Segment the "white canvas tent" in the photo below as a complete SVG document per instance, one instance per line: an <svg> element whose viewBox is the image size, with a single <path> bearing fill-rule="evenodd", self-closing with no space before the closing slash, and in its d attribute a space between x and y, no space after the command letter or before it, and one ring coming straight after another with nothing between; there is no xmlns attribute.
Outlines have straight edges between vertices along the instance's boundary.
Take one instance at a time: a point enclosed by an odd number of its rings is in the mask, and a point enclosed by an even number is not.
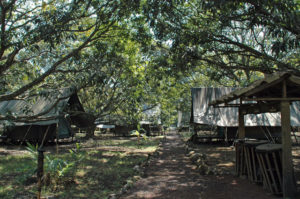
<svg viewBox="0 0 300 199"><path fill-rule="evenodd" d="M235 90L235 88L224 87L222 88L192 88L192 109L191 122L198 124L205 124L217 126L227 127L229 126L234 127L238 127L238 107L233 107L221 108L210 106L209 103ZM249 114L245 116L245 126L280 126L281 124L280 113L263 113L261 114ZM292 103L291 108L291 125L295 127L300 125L300 104L298 101ZM235 103L239 103L237 100Z"/></svg>
<svg viewBox="0 0 300 199"><path fill-rule="evenodd" d="M238 126L238 107L233 106L224 108L210 106L209 103L210 103L230 93L237 88L226 87L218 88L191 88L192 97L191 123L197 125L205 125L217 127L220 129L224 129L232 131L230 136L235 136ZM272 131L276 136L280 134L281 118L279 113L262 113L260 114L248 114L244 116L245 125L248 130L248 132L253 131L252 136L249 132L248 135L250 137L256 137L259 133L262 138L266 135L260 132L256 133L258 131L266 131L263 133L269 133ZM291 126L296 127L300 127L300 103L297 101L291 104ZM240 102L237 100L230 102L233 104L237 104ZM274 128L271 131L270 128Z"/></svg>

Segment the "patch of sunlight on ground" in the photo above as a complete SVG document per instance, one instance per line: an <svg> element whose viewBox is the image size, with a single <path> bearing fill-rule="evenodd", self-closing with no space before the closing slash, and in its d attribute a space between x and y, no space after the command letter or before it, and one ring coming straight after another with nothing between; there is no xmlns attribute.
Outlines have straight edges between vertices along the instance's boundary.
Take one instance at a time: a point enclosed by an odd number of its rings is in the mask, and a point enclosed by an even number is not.
<svg viewBox="0 0 300 199"><path fill-rule="evenodd" d="M85 169L84 171L83 169L79 171L75 174L80 177L84 177L86 174L87 173Z"/></svg>
<svg viewBox="0 0 300 199"><path fill-rule="evenodd" d="M151 147L147 147L141 150L141 151L147 153L145 152L149 153L154 152L157 148L157 146L153 146Z"/></svg>
<svg viewBox="0 0 300 199"><path fill-rule="evenodd" d="M217 147L216 150L221 151L231 151L234 149L230 147Z"/></svg>
<svg viewBox="0 0 300 199"><path fill-rule="evenodd" d="M222 155L219 153L212 153L208 155L211 157L218 158Z"/></svg>
<svg viewBox="0 0 300 199"><path fill-rule="evenodd" d="M237 184L236 180L233 180L231 184L233 185L237 185Z"/></svg>
<svg viewBox="0 0 300 199"><path fill-rule="evenodd" d="M232 162L228 162L226 163L221 163L217 164L217 166L224 167L230 167L234 166L234 163Z"/></svg>
<svg viewBox="0 0 300 199"><path fill-rule="evenodd" d="M104 153L103 151L103 156L113 156L118 155L119 152L109 151L105 151Z"/></svg>
<svg viewBox="0 0 300 199"><path fill-rule="evenodd" d="M108 161L108 159L104 158L97 160L102 163L107 163Z"/></svg>

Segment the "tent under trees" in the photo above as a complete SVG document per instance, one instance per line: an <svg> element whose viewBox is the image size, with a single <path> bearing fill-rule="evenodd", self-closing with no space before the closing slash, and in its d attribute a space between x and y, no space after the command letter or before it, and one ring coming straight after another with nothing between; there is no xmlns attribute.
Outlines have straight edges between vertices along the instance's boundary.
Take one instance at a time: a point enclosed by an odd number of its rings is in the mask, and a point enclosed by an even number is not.
<svg viewBox="0 0 300 199"><path fill-rule="evenodd" d="M55 90L50 91L50 90L45 91L38 96L27 99L25 95L23 99L4 101L0 102L0 112L2 117L0 123L3 131L2 136L9 140L18 141L31 141L40 143L44 140L46 141L73 137L75 132L72 130L71 125L75 125L76 127L85 129L92 128L94 124L87 113L85 113L81 103L74 88L65 88L57 91Z"/></svg>

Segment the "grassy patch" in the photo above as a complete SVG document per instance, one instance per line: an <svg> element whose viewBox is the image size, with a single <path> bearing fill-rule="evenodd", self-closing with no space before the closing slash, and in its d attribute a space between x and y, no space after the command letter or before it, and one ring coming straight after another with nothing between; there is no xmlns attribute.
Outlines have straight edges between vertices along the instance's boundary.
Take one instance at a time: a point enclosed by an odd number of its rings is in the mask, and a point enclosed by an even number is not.
<svg viewBox="0 0 300 199"><path fill-rule="evenodd" d="M0 155L0 198L14 198L16 195L16 193L20 193L31 194L35 189L28 190L28 187L24 186L24 184L28 183L27 181L33 174L34 176L34 169L35 165L30 156L31 155L20 155L12 156L8 155L4 157Z"/></svg>
<svg viewBox="0 0 300 199"><path fill-rule="evenodd" d="M53 186L43 187L42 195L47 196L53 195L57 198L107 198L109 194L114 193L121 189L128 179L137 174L133 167L144 162L147 158L147 154L155 151L160 141L160 137L151 137L146 141L145 139L138 145L136 138L132 138L105 139L89 140L86 142L81 143L84 154L84 158L79 164L73 181L64 180L62 184L57 184L54 188ZM20 155L12 155L0 156L0 198L33 198L36 194L36 182L29 180L37 174L34 173L36 166L36 162L32 160L29 154L23 153ZM54 152L47 152L50 157L56 157L68 161L72 159L71 154L65 150L61 150L57 156Z"/></svg>
<svg viewBox="0 0 300 199"><path fill-rule="evenodd" d="M129 137L126 139L112 139L100 140L96 143L101 146L113 146L126 147L139 149L143 148L152 147L156 147L160 141L161 138L163 138L163 136L159 136L155 137L148 137L145 141L142 137L140 142L138 145L137 137Z"/></svg>

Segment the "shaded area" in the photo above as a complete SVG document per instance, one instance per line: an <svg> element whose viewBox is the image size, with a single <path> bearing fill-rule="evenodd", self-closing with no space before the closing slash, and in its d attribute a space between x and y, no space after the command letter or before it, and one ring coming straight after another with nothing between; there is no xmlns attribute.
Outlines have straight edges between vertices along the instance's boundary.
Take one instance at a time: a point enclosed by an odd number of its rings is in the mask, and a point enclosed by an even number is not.
<svg viewBox="0 0 300 199"><path fill-rule="evenodd" d="M167 137L166 143L164 141L163 148L159 151L160 155L159 158L150 163L145 172L146 177L137 182L135 186L129 191L131 192L120 198L189 198L200 198L202 192L204 188L204 184L205 179L201 179L197 173L193 165L190 164L189 159L185 155L183 143L180 139L179 135L175 134L175 132L171 132Z"/></svg>
<svg viewBox="0 0 300 199"><path fill-rule="evenodd" d="M185 155L184 143L176 132L170 132L167 137L167 138L159 152L161 156L151 162L145 173L145 178L139 180L129 192L121 197L123 199L150 198L164 198L183 199L181 198L196 199L203 198L205 199L214 198L249 199L255 198L258 199L264 199L279 198L279 197L269 194L260 186L250 183L248 180L234 177L232 174L214 175L210 175L204 176L199 174L195 167ZM223 155L222 150L226 152L228 155L227 160L231 159L232 153L231 151L221 147L216 147L216 151L213 146L203 146L203 153L207 153L208 157L212 157L211 164ZM230 167L226 169L229 171L233 166L232 162L228 161L228 165L217 165L220 167ZM217 148L222 149L218 152Z"/></svg>
<svg viewBox="0 0 300 199"><path fill-rule="evenodd" d="M50 186L44 186L42 190L42 195L46 197L50 196L56 198L106 198L111 194L116 192L122 188L127 182L137 175L137 172L133 166L140 165L147 160L148 154L154 152L162 137L150 137L146 140L141 140L139 145L136 137L117 137L110 135L100 135L93 139L83 140L80 144L81 147L79 151L84 157L78 166L75 175L69 173L56 181L51 181ZM36 173L35 175L36 162L27 150L25 145L3 145L0 145L0 198L21 198L25 199L34 198L36 194ZM56 154L56 145L48 144L44 147L46 151L44 154L52 158L56 158L70 162L74 159L68 150L76 150L76 142L59 143L59 154Z"/></svg>

